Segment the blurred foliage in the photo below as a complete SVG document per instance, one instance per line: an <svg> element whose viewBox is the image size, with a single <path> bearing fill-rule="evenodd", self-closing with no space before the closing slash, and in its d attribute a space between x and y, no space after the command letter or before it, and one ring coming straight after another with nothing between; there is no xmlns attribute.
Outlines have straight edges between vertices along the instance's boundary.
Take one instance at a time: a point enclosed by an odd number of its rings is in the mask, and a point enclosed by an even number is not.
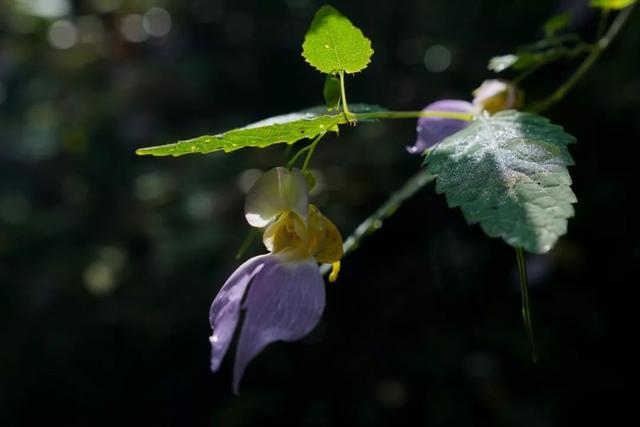
<svg viewBox="0 0 640 427"><path fill-rule="evenodd" d="M0 329L4 343L0 359L0 425L100 425L125 424L246 426L261 423L284 425L468 425L543 426L612 424L626 415L620 409L632 364L627 348L635 308L629 297L640 260L637 219L629 205L636 186L635 143L640 135L640 27L636 12L618 40L573 92L547 115L579 139L571 151L578 165L571 170L579 202L568 234L547 257L528 256L534 324L541 362L531 365L522 325L514 250L470 226L430 188L406 204L367 242L345 260L339 282L328 287L328 305L321 327L302 343L272 346L249 367L239 399L230 394L230 368L215 376L209 373L208 308L220 285L238 263L233 257L247 231L242 214L243 194L261 170L286 161L284 147L168 159L135 157L135 148L220 132L264 118L322 103L324 77L310 69L301 56L300 43L319 2L311 0L235 1L197 0L0 0ZM574 19L567 29L589 40L597 26L597 12L584 1L467 0L418 2L402 0L371 4L360 0L334 3L371 38L377 58L361 78L349 80L349 101L365 100L396 109L417 109L438 98L465 98L487 76L486 61L542 37L544 21L569 9ZM346 234L419 167L420 160L404 151L415 140L415 123L398 121L344 130L339 143L328 136L311 163L317 170L314 201ZM571 72L575 63L568 59L552 64L524 86L530 100L545 96Z"/></svg>

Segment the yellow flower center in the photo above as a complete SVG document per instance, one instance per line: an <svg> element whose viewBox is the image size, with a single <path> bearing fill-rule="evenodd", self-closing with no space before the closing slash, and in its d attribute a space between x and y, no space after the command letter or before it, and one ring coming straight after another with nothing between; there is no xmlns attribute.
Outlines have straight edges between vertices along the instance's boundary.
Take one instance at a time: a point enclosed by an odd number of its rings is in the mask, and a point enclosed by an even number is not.
<svg viewBox="0 0 640 427"><path fill-rule="evenodd" d="M325 217L315 205L309 205L308 220L306 225L301 217L292 211L282 213L277 220L266 228L263 237L263 241L268 250L274 253L285 253L289 256L299 258L313 257L319 263L330 263L334 265L333 277L337 276L339 269L339 261L343 254L341 234L332 222Z"/></svg>

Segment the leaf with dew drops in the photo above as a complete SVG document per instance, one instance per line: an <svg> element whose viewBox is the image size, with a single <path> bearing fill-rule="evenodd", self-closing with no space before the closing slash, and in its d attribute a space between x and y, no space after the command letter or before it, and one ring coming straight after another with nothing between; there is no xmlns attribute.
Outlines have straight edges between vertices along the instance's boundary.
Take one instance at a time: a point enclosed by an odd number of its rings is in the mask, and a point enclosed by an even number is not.
<svg viewBox="0 0 640 427"><path fill-rule="evenodd" d="M303 139L311 139L328 132L337 132L339 125L347 123L347 120L343 114L328 114L325 106L320 107L313 107L302 111L276 116L239 128L215 135L206 135L165 145L141 148L135 151L139 155L166 156L178 156L197 153L202 154L220 151L229 152L248 147L263 148L280 143L292 144ZM361 113L385 110L381 107L368 104L350 104L350 109L356 113Z"/></svg>
<svg viewBox="0 0 640 427"><path fill-rule="evenodd" d="M546 253L567 230L567 219L575 214L572 205L577 200L570 187L571 181L567 166L574 164L567 146L576 140L544 117L510 110L487 117L480 117L466 128L446 139L430 151L425 161L429 171L437 176L436 192L445 194L450 207L460 207L468 223L473 224L478 223L489 237L499 237L512 246L536 253Z"/></svg>

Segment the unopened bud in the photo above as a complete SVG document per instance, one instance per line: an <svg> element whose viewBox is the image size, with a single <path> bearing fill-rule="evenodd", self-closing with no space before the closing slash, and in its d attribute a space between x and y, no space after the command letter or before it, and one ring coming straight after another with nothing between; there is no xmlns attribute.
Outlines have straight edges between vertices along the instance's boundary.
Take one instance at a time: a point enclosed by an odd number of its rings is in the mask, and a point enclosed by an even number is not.
<svg viewBox="0 0 640 427"><path fill-rule="evenodd" d="M516 109L522 106L523 100L523 93L512 83L501 80L485 80L480 87L473 92L474 96L473 103L474 105L487 111L491 114L504 110L512 109Z"/></svg>

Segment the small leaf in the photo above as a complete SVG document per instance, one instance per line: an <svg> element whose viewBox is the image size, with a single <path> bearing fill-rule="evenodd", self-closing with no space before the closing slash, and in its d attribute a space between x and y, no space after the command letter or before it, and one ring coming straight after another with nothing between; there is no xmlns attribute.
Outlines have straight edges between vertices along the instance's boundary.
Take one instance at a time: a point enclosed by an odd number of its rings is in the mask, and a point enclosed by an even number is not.
<svg viewBox="0 0 640 427"><path fill-rule="evenodd" d="M446 139L433 149L425 160L429 172L438 175L436 189L437 193L445 193L450 207L460 207L468 223L473 224L478 223L489 237L499 237L512 246L536 253L547 253L567 229L567 219L574 214L572 204L577 201L570 187L571 181L567 166L574 164L566 145L576 141L573 137L541 116L511 110L502 112L489 117L480 117L466 128Z"/></svg>
<svg viewBox="0 0 640 427"><path fill-rule="evenodd" d="M202 154L219 151L228 152L247 147L264 148L279 143L292 144L302 139L309 138L314 138L320 134L332 131L338 132L338 125L348 123L344 114L326 114L326 107L322 106L292 113L273 117L236 129L215 135L207 135L166 145L142 148L136 150L136 154L141 155L166 156L177 156L196 153ZM365 104L350 104L349 108L356 113L361 113L373 111L384 111L382 107Z"/></svg>
<svg viewBox="0 0 640 427"><path fill-rule="evenodd" d="M488 69L498 73L510 68L517 71L523 70L538 64L543 61L542 55L525 52L515 54L510 54L491 58L488 65Z"/></svg>
<svg viewBox="0 0 640 427"><path fill-rule="evenodd" d="M336 110L337 112L341 98L341 94L340 83L339 79L329 74L325 78L323 93L326 105L329 111Z"/></svg>
<svg viewBox="0 0 640 427"><path fill-rule="evenodd" d="M567 11L562 13L555 15L550 18L544 23L543 28L546 36L549 37L553 36L556 32L570 25L573 20L573 15L571 11Z"/></svg>
<svg viewBox="0 0 640 427"><path fill-rule="evenodd" d="M344 16L330 5L324 5L317 12L305 37L302 55L308 63L323 73L334 74L343 72L350 73L356 73L366 68L373 53L370 40Z"/></svg>
<svg viewBox="0 0 640 427"><path fill-rule="evenodd" d="M637 1L635 0L590 0L590 6L605 9L622 9L626 7L631 5Z"/></svg>

